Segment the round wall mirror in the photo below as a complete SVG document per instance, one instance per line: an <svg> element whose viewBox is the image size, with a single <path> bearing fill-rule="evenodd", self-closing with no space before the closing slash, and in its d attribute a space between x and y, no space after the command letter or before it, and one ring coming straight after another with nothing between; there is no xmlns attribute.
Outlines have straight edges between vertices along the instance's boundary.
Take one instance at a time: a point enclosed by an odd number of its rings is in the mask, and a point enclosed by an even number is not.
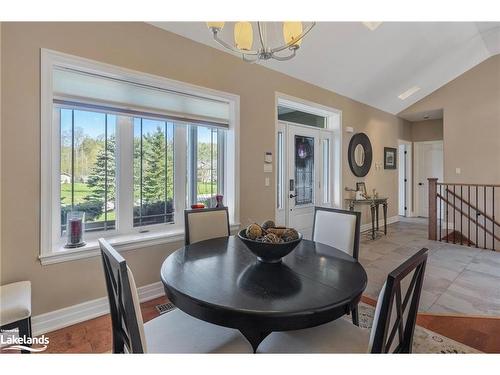
<svg viewBox="0 0 500 375"><path fill-rule="evenodd" d="M366 176L369 171L371 167L372 159L372 148L371 143L368 137L365 133L356 133L351 139L349 144L348 155L348 160L350 168L354 175L358 177L362 177Z"/></svg>

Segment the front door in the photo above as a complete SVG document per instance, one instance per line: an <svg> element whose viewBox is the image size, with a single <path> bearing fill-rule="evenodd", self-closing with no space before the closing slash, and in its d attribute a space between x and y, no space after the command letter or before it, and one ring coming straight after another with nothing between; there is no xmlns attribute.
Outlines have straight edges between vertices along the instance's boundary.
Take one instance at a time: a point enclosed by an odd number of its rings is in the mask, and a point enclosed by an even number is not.
<svg viewBox="0 0 500 375"><path fill-rule="evenodd" d="M416 176L415 176L417 200L416 204L417 210L417 215L421 217L428 217L428 178L438 178L438 181L443 182L443 141L433 141L431 142L415 142L416 162Z"/></svg>
<svg viewBox="0 0 500 375"><path fill-rule="evenodd" d="M333 138L331 132L311 127L288 125L287 134L287 172L288 177L287 184L287 226L294 228L303 234L306 239L311 239L315 206L331 206L332 142Z"/></svg>

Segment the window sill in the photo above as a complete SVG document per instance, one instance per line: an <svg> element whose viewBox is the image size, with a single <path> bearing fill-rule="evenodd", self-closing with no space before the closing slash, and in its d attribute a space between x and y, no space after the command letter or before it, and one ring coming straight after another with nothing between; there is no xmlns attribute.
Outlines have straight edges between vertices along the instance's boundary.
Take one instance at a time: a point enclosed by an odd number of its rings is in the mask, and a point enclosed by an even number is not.
<svg viewBox="0 0 500 375"><path fill-rule="evenodd" d="M141 233L118 236L108 239L109 243L119 252L125 251L136 250L157 245L179 242L184 242L184 230L181 229L162 232ZM93 257L100 256L100 252L99 245L97 240L91 240L83 247L76 249L67 249L61 246L51 253L40 255L39 258L42 265L47 265ZM240 223L230 224L231 234L240 228Z"/></svg>

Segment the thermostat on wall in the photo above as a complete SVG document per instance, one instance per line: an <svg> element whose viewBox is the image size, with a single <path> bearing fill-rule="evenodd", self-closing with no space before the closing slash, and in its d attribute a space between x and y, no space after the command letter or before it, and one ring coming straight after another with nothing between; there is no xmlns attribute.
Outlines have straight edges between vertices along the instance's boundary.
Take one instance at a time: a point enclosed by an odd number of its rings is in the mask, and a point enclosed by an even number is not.
<svg viewBox="0 0 500 375"><path fill-rule="evenodd" d="M265 163L272 163L272 152L266 152L265 155L265 160L264 158Z"/></svg>
<svg viewBox="0 0 500 375"><path fill-rule="evenodd" d="M353 133L354 131L353 127L346 127L345 130L347 133Z"/></svg>

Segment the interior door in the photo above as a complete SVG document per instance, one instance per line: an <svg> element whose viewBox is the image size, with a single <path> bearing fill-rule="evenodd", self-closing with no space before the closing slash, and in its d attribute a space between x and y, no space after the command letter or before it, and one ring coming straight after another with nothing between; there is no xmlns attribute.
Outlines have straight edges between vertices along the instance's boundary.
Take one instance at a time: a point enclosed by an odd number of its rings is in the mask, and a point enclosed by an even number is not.
<svg viewBox="0 0 500 375"><path fill-rule="evenodd" d="M408 155L406 150L407 146L406 144L399 144L398 149L398 180L399 184L398 195L398 212L399 216L407 216L409 208L408 197L408 180L407 159Z"/></svg>
<svg viewBox="0 0 500 375"><path fill-rule="evenodd" d="M428 217L428 178L438 178L438 181L443 181L443 141L437 141L433 142L415 142L416 158L416 188L418 216L424 217Z"/></svg>
<svg viewBox="0 0 500 375"><path fill-rule="evenodd" d="M311 239L314 213L314 206L331 206L331 190L332 144L333 138L329 132L307 127L288 125L287 134L287 178L288 199L287 210L287 226L295 228L307 238Z"/></svg>

